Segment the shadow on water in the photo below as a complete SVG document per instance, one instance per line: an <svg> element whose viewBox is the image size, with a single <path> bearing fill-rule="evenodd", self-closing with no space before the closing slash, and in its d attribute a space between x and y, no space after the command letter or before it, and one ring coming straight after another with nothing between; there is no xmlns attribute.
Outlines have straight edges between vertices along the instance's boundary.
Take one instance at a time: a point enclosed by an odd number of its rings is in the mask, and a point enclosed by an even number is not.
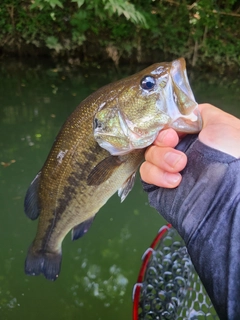
<svg viewBox="0 0 240 320"><path fill-rule="evenodd" d="M56 135L64 121L82 99L101 86L135 71L125 68L118 74L110 67L79 68L75 70L42 62L27 63L25 64L7 60L4 65L0 65L0 192L1 205L0 260L0 317L5 320L22 319L94 319L98 320L117 319L130 319L132 306L131 298L132 290L138 274L142 254L149 245L164 221L147 203L147 199L138 180L134 189L122 205L116 195L101 209L88 233L80 240L72 243L68 236L63 244L63 260L61 274L56 283L49 282L42 277L26 277L23 270L26 253L35 233L37 223L28 220L23 211L24 196L29 184L44 162ZM210 102L240 117L239 80L219 79L218 75L190 74L190 81L198 102Z"/></svg>

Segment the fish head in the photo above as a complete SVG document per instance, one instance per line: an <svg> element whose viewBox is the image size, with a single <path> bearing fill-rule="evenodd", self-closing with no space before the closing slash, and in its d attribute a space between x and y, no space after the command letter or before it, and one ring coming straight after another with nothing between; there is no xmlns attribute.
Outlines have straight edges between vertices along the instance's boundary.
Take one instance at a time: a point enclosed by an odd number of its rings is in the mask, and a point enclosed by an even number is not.
<svg viewBox="0 0 240 320"><path fill-rule="evenodd" d="M113 155L119 155L128 153L135 149L140 149L149 146L156 138L160 130L167 128L172 128L179 132L192 133L196 133L200 131L202 126L202 122L197 103L195 99L189 83L186 71L185 59L181 58L168 63L158 63L151 66L134 75L107 86L104 89L107 94L105 101L101 103L94 117L93 126L94 137L101 147L107 150Z"/></svg>

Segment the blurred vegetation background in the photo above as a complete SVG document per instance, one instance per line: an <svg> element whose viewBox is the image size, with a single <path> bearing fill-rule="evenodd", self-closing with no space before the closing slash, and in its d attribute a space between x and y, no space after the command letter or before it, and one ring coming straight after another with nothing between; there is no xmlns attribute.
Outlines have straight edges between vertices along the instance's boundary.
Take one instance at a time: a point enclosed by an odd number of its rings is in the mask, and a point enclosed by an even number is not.
<svg viewBox="0 0 240 320"><path fill-rule="evenodd" d="M226 70L239 73L240 61L240 0L200 0L195 2L187 0L60 0L1 0L0 9L0 58L7 55L30 56L50 56L56 59L64 60L73 65L79 65L85 62L97 61L101 63L110 59L118 66L119 62L142 63L148 63L170 59L182 56L186 58L189 65L195 67Z"/></svg>

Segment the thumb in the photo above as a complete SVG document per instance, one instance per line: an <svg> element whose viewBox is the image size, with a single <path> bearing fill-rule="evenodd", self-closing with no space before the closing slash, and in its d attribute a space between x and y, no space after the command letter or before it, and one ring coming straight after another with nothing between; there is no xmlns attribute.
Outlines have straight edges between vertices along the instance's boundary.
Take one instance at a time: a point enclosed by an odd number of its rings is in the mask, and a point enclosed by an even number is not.
<svg viewBox="0 0 240 320"><path fill-rule="evenodd" d="M240 157L240 150L239 146L240 136L240 120L232 115L229 114L209 104L200 104L199 107L202 116L203 122L203 128L199 135L199 140L203 143L213 148L229 154L235 157Z"/></svg>

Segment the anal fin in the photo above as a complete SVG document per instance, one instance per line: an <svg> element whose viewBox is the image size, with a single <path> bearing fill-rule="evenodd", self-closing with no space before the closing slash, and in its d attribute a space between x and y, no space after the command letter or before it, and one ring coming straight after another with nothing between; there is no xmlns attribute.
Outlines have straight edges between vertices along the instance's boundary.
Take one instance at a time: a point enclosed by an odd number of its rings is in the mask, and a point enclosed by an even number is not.
<svg viewBox="0 0 240 320"><path fill-rule="evenodd" d="M72 240L76 240L83 236L89 229L93 221L95 216L92 217L76 226L72 229Z"/></svg>

